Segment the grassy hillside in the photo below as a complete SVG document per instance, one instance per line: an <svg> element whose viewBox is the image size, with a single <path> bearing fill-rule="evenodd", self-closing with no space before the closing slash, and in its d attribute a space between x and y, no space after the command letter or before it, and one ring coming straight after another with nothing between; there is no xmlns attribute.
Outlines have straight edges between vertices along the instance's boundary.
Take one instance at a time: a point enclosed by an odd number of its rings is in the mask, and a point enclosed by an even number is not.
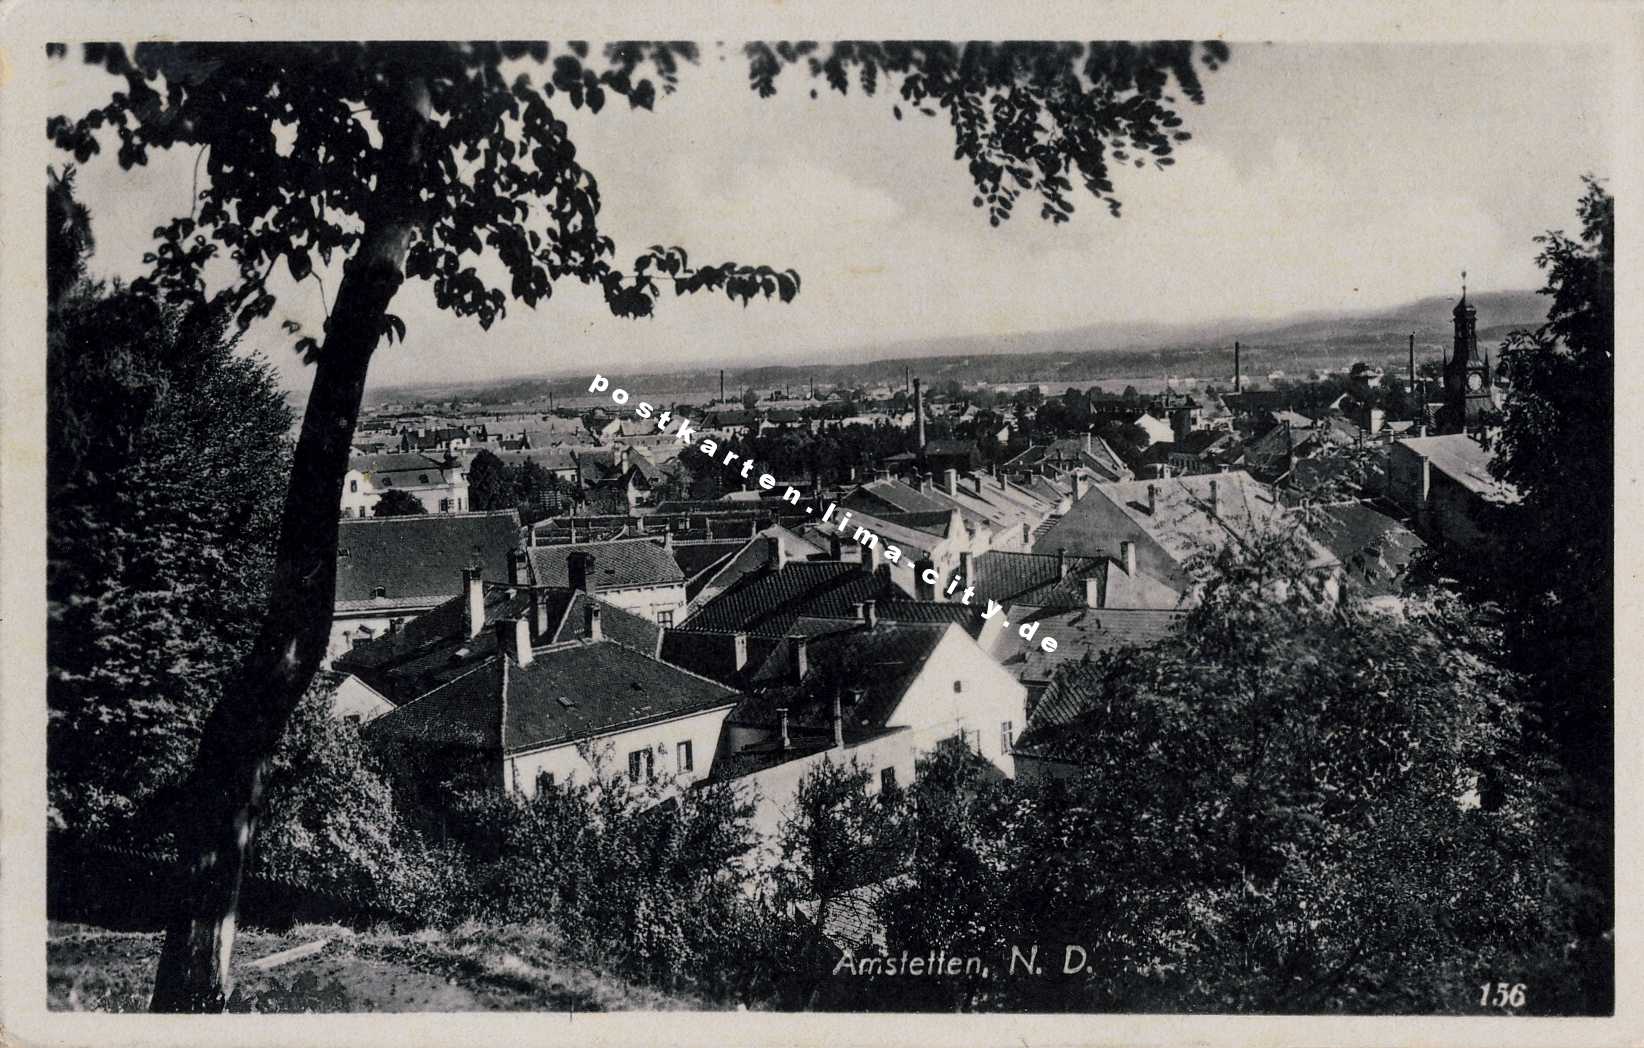
<svg viewBox="0 0 1644 1048"><path fill-rule="evenodd" d="M725 1004L637 987L559 958L548 932L529 926L500 929L476 926L408 934L354 931L343 927L303 925L281 934L245 930L238 935L234 962L236 989L230 1012L482 1011L509 1010L552 1012L705 1009L725 1008ZM48 1004L51 1009L109 1012L146 1012L162 938L158 933L111 932L86 926L53 923L47 945ZM328 944L319 952L266 969L255 966L259 959L322 940Z"/></svg>

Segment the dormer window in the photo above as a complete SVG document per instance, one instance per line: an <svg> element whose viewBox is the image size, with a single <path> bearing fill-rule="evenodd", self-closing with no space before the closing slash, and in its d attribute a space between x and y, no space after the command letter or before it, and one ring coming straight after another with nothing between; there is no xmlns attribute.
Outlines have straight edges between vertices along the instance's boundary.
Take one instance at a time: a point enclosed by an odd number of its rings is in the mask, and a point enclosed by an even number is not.
<svg viewBox="0 0 1644 1048"><path fill-rule="evenodd" d="M380 587L374 587L372 591L373 598L386 598L386 591L385 587L378 586Z"/></svg>

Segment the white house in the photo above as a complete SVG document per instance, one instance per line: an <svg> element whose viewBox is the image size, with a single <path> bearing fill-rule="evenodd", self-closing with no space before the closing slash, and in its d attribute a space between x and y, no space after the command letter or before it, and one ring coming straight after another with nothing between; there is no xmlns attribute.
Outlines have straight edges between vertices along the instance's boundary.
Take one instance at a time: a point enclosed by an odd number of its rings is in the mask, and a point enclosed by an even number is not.
<svg viewBox="0 0 1644 1048"><path fill-rule="evenodd" d="M419 453L389 453L352 456L344 480L340 510L344 518L365 518L370 516L376 504L387 491L399 490L414 495L429 514L465 512L468 508L468 481L457 460L449 456L438 458Z"/></svg>

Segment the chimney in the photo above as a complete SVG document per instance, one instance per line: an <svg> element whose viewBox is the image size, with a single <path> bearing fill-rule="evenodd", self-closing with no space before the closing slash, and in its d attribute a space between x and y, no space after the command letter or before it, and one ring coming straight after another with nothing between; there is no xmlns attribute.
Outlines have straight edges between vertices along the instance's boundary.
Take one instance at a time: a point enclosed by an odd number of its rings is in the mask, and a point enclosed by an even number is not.
<svg viewBox="0 0 1644 1048"><path fill-rule="evenodd" d="M882 562L882 552L876 540L862 545L862 559L863 569L871 573L877 572Z"/></svg>
<svg viewBox="0 0 1644 1048"><path fill-rule="evenodd" d="M644 514L635 516L635 528L638 534L642 535L646 534L646 522Z"/></svg>
<svg viewBox="0 0 1644 1048"><path fill-rule="evenodd" d="M779 707L777 710L780 728L780 745L783 752L788 752L791 748L789 729L788 711L786 707Z"/></svg>
<svg viewBox="0 0 1644 1048"><path fill-rule="evenodd" d="M1236 339L1235 344L1235 392L1242 392L1242 387L1241 367L1240 354L1240 344Z"/></svg>
<svg viewBox="0 0 1644 1048"><path fill-rule="evenodd" d="M1093 453L1093 435L1088 431L1083 434L1082 444L1084 452L1088 454Z"/></svg>
<svg viewBox="0 0 1644 1048"><path fill-rule="evenodd" d="M1379 434L1384 426L1385 418L1385 411L1381 408L1373 407L1369 410L1368 417L1369 426L1368 424L1369 433L1374 436Z"/></svg>
<svg viewBox="0 0 1644 1048"><path fill-rule="evenodd" d="M968 586L974 585L973 574L973 554L969 551L962 551L959 555L959 570L963 580L963 585Z"/></svg>
<svg viewBox="0 0 1644 1048"><path fill-rule="evenodd" d="M926 433L921 382L915 377L912 381L916 434L916 446L922 450L926 445Z"/></svg>
<svg viewBox="0 0 1644 1048"><path fill-rule="evenodd" d="M529 624L525 619L512 618L500 620L495 624L498 652L511 658L522 667L530 665L533 660L533 652Z"/></svg>
<svg viewBox="0 0 1644 1048"><path fill-rule="evenodd" d="M786 549L779 535L773 534L765 536L767 559L770 566L775 570L781 570L786 564Z"/></svg>
<svg viewBox="0 0 1644 1048"><path fill-rule="evenodd" d="M861 615L864 625L871 628L877 625L877 604L876 600L870 599L863 602L861 606L862 610Z"/></svg>
<svg viewBox="0 0 1644 1048"><path fill-rule="evenodd" d="M830 559L837 561L843 561L843 542L839 535L836 533L829 536Z"/></svg>
<svg viewBox="0 0 1644 1048"><path fill-rule="evenodd" d="M516 587L523 587L528 585L529 564L528 556L523 549L516 549L509 552L510 584Z"/></svg>
<svg viewBox="0 0 1644 1048"><path fill-rule="evenodd" d="M1079 472L1074 474L1074 501L1082 500L1088 492L1090 484L1088 473Z"/></svg>
<svg viewBox="0 0 1644 1048"><path fill-rule="evenodd" d="M591 593L590 575L592 571L594 560L593 556L583 551L578 550L570 553L567 558L567 570L570 588L574 590Z"/></svg>
<svg viewBox="0 0 1644 1048"><path fill-rule="evenodd" d="M544 639L550 631L550 624L548 620L549 608L545 593L534 587L529 590L530 608L529 614L534 639Z"/></svg>
<svg viewBox="0 0 1644 1048"><path fill-rule="evenodd" d="M928 474L921 474L919 481L919 489L921 493L929 494L933 492L933 486L931 478Z"/></svg>
<svg viewBox="0 0 1644 1048"><path fill-rule="evenodd" d="M483 627L485 619L485 605L483 589L483 571L479 568L471 568L463 570L463 588L466 600L464 606L464 624L465 634L469 639L477 636Z"/></svg>
<svg viewBox="0 0 1644 1048"><path fill-rule="evenodd" d="M925 579L925 571L934 569L934 562L928 558L922 558L914 563L915 583L915 599L922 601L933 601L937 599L935 585Z"/></svg>
<svg viewBox="0 0 1644 1048"><path fill-rule="evenodd" d="M957 495L957 471L953 468L944 469L943 476L943 490L948 496L953 497Z"/></svg>
<svg viewBox="0 0 1644 1048"><path fill-rule="evenodd" d="M832 724L833 730L833 744L835 748L843 748L844 744L843 727L843 715L840 695L836 689L833 699Z"/></svg>
<svg viewBox="0 0 1644 1048"><path fill-rule="evenodd" d="M1068 568L1066 551L1066 547L1058 547L1056 553L1056 560L1057 576L1058 580L1067 578Z"/></svg>
<svg viewBox="0 0 1644 1048"><path fill-rule="evenodd" d="M1209 483L1209 504L1210 512L1214 514L1219 512L1219 502L1218 483L1216 479L1211 479Z"/></svg>
<svg viewBox="0 0 1644 1048"><path fill-rule="evenodd" d="M803 682L809 670L808 657L808 638L796 635L789 638L792 654L792 663L793 683L798 684Z"/></svg>
<svg viewBox="0 0 1644 1048"><path fill-rule="evenodd" d="M732 672L739 672L746 666L748 659L748 640L746 632L737 632L732 635Z"/></svg>
<svg viewBox="0 0 1644 1048"><path fill-rule="evenodd" d="M599 603L590 597L588 601L585 613L586 633L587 639L594 642L603 641L603 635L601 621L601 611Z"/></svg>
<svg viewBox="0 0 1644 1048"><path fill-rule="evenodd" d="M973 474L970 478L972 488L975 496L979 498L982 496L983 484L983 477L979 474Z"/></svg>
<svg viewBox="0 0 1644 1048"><path fill-rule="evenodd" d="M1097 610L1103 608L1102 589L1102 578L1098 575L1091 575L1084 580L1085 598L1085 606L1090 609Z"/></svg>
<svg viewBox="0 0 1644 1048"><path fill-rule="evenodd" d="M1149 515L1156 515L1157 507L1157 485L1151 483L1147 485L1147 507Z"/></svg>
<svg viewBox="0 0 1644 1048"><path fill-rule="evenodd" d="M1124 540L1119 543L1119 561L1125 574L1130 577L1136 575L1136 555L1135 542L1130 540Z"/></svg>

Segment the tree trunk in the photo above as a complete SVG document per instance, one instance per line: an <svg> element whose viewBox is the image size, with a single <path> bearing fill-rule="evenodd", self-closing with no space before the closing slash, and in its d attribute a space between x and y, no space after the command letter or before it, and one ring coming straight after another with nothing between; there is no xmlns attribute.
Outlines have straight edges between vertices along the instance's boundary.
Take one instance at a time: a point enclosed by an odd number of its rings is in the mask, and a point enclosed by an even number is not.
<svg viewBox="0 0 1644 1048"><path fill-rule="evenodd" d="M366 217L359 247L346 264L321 351L293 460L266 614L251 652L205 722L178 827L179 848L189 864L187 889L168 925L150 1007L154 1012L215 1012L224 1010L232 988L229 971L241 882L260 813L266 774L287 722L317 672L328 645L333 609L340 495L370 359L380 337L387 308L403 280L403 264L417 226L416 170L429 107L425 83L408 81L398 112L378 117L384 134L375 207Z"/></svg>

